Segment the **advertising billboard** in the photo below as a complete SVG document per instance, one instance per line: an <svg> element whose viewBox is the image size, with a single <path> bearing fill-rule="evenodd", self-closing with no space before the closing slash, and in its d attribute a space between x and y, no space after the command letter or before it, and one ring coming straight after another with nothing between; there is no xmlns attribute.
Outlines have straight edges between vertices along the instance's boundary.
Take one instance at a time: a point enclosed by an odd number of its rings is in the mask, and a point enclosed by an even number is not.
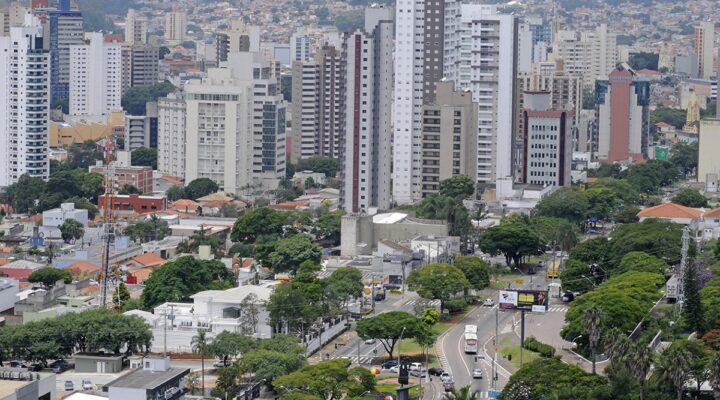
<svg viewBox="0 0 720 400"><path fill-rule="evenodd" d="M548 291L528 290L501 290L499 293L499 308L513 310L522 310L536 312L544 312L547 310L548 300Z"/></svg>

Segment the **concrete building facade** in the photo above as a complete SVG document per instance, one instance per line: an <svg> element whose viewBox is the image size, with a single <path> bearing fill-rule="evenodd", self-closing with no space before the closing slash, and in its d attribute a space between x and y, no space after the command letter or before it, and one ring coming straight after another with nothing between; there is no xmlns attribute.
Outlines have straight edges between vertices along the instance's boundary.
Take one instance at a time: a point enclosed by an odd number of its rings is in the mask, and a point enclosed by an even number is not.
<svg viewBox="0 0 720 400"><path fill-rule="evenodd" d="M184 96L182 92L177 92L169 94L166 98L158 99L158 170L165 174L182 178L185 178L185 150L186 128L186 105Z"/></svg>
<svg viewBox="0 0 720 400"><path fill-rule="evenodd" d="M70 46L70 90L69 111L70 115L107 115L111 112L121 110L122 86L122 50L120 44L104 43L103 33L92 33L90 43L78 46Z"/></svg>
<svg viewBox="0 0 720 400"><path fill-rule="evenodd" d="M4 77L0 82L0 187L16 183L23 174L48 180L49 175L49 136L48 132L50 97L50 56L48 51L43 48L44 41L43 30L37 18L31 15L26 15L26 27L10 28L10 37L0 37L0 76Z"/></svg>
<svg viewBox="0 0 720 400"><path fill-rule="evenodd" d="M137 10L130 8L128 11L125 22L125 42L131 45L140 44L147 44L147 26L148 22L146 18L139 14Z"/></svg>
<svg viewBox="0 0 720 400"><path fill-rule="evenodd" d="M344 155L341 168L342 172L341 205L348 212L369 212L371 208L388 209L391 203L392 124L393 46L393 35L394 23L393 10L381 7L370 7L365 10L365 29L356 31L347 37L346 42L347 53L346 108L346 130L344 142Z"/></svg>
<svg viewBox="0 0 720 400"><path fill-rule="evenodd" d="M717 156L717 151L720 147L720 119L701 119L699 129L699 143L698 174L697 172L698 182L705 182L706 191L711 192L716 192L720 189L718 186L720 179L720 157Z"/></svg>
<svg viewBox="0 0 720 400"><path fill-rule="evenodd" d="M185 39L185 34L187 27L187 17L186 12L174 10L165 14L165 33L164 31L165 40L168 44L175 45L182 43Z"/></svg>
<svg viewBox="0 0 720 400"><path fill-rule="evenodd" d="M476 169L476 160L477 104L472 101L472 93L465 91L455 91L453 82L439 82L436 86L435 99L434 104L427 104L423 106L422 151L422 197L439 192L439 181L458 175L474 176Z"/></svg>
<svg viewBox="0 0 720 400"><path fill-rule="evenodd" d="M708 80L715 75L714 64L714 58L715 54L714 50L715 24L711 21L705 21L696 26L694 31L695 47L695 52L697 59L698 72L697 77L699 78Z"/></svg>

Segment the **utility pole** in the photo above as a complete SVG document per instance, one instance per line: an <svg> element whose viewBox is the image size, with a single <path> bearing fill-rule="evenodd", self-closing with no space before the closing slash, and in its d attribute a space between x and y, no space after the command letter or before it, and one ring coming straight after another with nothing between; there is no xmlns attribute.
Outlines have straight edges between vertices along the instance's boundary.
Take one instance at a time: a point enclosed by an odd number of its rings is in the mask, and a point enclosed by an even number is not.
<svg viewBox="0 0 720 400"><path fill-rule="evenodd" d="M682 305L684 301L684 279L686 272L688 262L687 258L689 246L689 227L685 226L683 229L682 240L681 261L678 273L677 294L676 309L676 313L678 319L682 309Z"/></svg>
<svg viewBox="0 0 720 400"><path fill-rule="evenodd" d="M497 306L495 314L495 336L493 341L494 347L494 352L492 370L492 386L494 390L496 388L497 380L497 364L498 342L498 332L499 306Z"/></svg>

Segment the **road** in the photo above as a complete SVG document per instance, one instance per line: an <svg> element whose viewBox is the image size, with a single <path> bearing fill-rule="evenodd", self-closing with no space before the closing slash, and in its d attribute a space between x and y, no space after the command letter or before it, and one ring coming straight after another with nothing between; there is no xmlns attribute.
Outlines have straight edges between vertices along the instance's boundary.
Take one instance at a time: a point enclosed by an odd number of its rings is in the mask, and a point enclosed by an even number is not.
<svg viewBox="0 0 720 400"><path fill-rule="evenodd" d="M499 312L496 305L492 307L478 307L467 314L463 320L440 337L436 345L443 368L452 374L456 389L471 384L472 390L479 391L479 398L488 398L488 393L492 386L492 366L493 362L491 353L496 332L496 319L498 333L511 332L515 321L519 316L519 312ZM478 355L465 354L463 338L465 324L473 324L478 326ZM548 282L542 273L535 275L529 275L523 276L523 284L513 284L512 289L547 289ZM498 364L496 388L500 391L512 373ZM438 399L442 393L442 386L440 382L432 382L435 387L433 398ZM472 379L472 370L478 366L483 372L483 379ZM497 302L498 298L496 289L490 296Z"/></svg>

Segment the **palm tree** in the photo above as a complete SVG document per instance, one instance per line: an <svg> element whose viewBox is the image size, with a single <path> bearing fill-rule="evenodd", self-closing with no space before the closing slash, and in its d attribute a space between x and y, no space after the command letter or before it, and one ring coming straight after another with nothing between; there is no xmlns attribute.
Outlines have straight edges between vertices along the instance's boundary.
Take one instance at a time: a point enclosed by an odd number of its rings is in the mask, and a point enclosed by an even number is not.
<svg viewBox="0 0 720 400"><path fill-rule="evenodd" d="M639 400L644 400L644 390L647 379L647 376L652 366L654 352L650 347L639 342L632 342L630 345L625 357L626 366L633 376L640 387Z"/></svg>
<svg viewBox="0 0 720 400"><path fill-rule="evenodd" d="M613 367L617 367L624 366L626 362L626 357L632 343L626 335L618 328L612 328L605 333L604 341L606 344L606 348Z"/></svg>
<svg viewBox="0 0 720 400"><path fill-rule="evenodd" d="M720 400L720 353L715 353L709 361L708 366L709 373L708 378L711 387L712 387L715 400Z"/></svg>
<svg viewBox="0 0 720 400"><path fill-rule="evenodd" d="M597 347L601 334L602 310L594 306L583 311L582 316L582 324L585 331L588 336L588 341L590 346L592 358L592 373L596 374L596 355Z"/></svg>
<svg viewBox="0 0 720 400"><path fill-rule="evenodd" d="M467 385L457 390L453 389L451 392L447 392L443 395L443 399L448 400L476 400L479 394L479 391L474 391L471 389L471 385Z"/></svg>
<svg viewBox="0 0 720 400"><path fill-rule="evenodd" d="M682 400L682 396L685 383L689 378L691 373L691 366L692 354L686 349L682 347L671 347L661 354L656 364L656 369L658 374L658 378L671 381L676 390L677 400Z"/></svg>
<svg viewBox="0 0 720 400"><path fill-rule="evenodd" d="M210 343L206 335L207 330L203 329L199 329L197 333L191 340L192 351L195 353L199 353L201 357L201 385L202 395L205 396L204 365L204 358L208 351Z"/></svg>

